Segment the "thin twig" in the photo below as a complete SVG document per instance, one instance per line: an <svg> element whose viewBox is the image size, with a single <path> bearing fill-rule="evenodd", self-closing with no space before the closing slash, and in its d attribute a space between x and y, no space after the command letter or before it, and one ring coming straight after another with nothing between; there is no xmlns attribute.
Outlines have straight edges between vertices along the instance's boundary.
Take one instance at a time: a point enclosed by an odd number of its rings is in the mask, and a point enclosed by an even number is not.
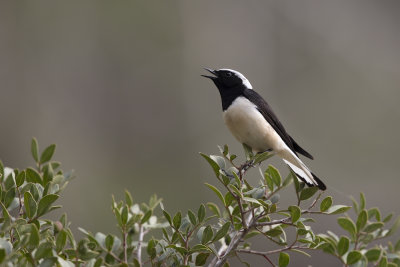
<svg viewBox="0 0 400 267"><path fill-rule="evenodd" d="M136 253L137 255L137 259L140 267L141 265L142 267L141 251L142 253L142 245L144 237L144 232L143 225L141 224L139 224L139 231L138 244Z"/></svg>
<svg viewBox="0 0 400 267"><path fill-rule="evenodd" d="M126 226L124 226L123 229L123 246L124 258L124 262L126 263L128 262L127 257L127 235Z"/></svg>
<svg viewBox="0 0 400 267"><path fill-rule="evenodd" d="M236 249L236 252L252 254L257 255L263 256L266 255L270 255L282 252L293 249L306 250L314 250L316 249L304 246L290 246L283 248L269 251L265 252L255 251L256 250L242 249Z"/></svg>
<svg viewBox="0 0 400 267"><path fill-rule="evenodd" d="M261 226L266 226L270 225L283 224L294 225L294 224L287 221L291 219L290 218L287 218L279 220L274 220L269 222L265 222L257 223L254 225L258 227Z"/></svg>
<svg viewBox="0 0 400 267"><path fill-rule="evenodd" d="M17 191L19 200L19 213L18 211L19 216L22 216L23 214L23 210L22 199L21 194L19 188L19 186L16 187Z"/></svg>
<svg viewBox="0 0 400 267"><path fill-rule="evenodd" d="M311 210L313 208L320 198L322 196L323 192L322 191L312 203L309 207L308 210Z"/></svg>
<svg viewBox="0 0 400 267"><path fill-rule="evenodd" d="M276 267L276 265L270 260L268 256L264 255L261 255L274 267Z"/></svg>
<svg viewBox="0 0 400 267"><path fill-rule="evenodd" d="M243 225L246 230L248 227L247 220L246 222L245 215L241 201L241 199L239 196L237 199L238 205L240 212Z"/></svg>

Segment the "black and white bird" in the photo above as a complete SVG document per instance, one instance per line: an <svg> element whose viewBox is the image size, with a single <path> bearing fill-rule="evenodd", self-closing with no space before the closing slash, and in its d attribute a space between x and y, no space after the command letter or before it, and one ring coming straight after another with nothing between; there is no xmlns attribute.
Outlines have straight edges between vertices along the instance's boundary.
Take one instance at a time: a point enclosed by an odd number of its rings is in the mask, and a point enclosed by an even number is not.
<svg viewBox="0 0 400 267"><path fill-rule="evenodd" d="M224 120L227 126L235 138L241 143L251 147L254 152L262 152L271 150L283 160L297 176L301 180L305 182L308 186L316 186L322 190L326 189L325 184L311 172L309 168L300 160L297 153L301 154L308 158L313 159L313 157L305 150L289 135L268 104L258 93L253 90L252 86L245 76L239 72L231 69L222 69L216 70L204 68L214 75L201 75L204 77L211 79L217 87L221 96L223 115Z"/></svg>

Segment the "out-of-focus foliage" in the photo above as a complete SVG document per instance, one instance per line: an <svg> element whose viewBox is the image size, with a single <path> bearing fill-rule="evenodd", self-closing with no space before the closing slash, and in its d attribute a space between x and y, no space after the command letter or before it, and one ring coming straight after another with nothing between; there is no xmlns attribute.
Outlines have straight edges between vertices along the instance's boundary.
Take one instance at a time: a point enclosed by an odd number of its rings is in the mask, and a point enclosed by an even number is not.
<svg viewBox="0 0 400 267"><path fill-rule="evenodd" d="M31 151L36 167L22 170L4 168L0 161L0 198L1 202L0 237L0 263L9 266L165 266L229 266L228 261L235 256L245 265L250 265L241 259L241 255L248 254L262 257L272 266L289 266L291 252L309 255L306 251L317 250L334 255L345 266L367 266L369 262L377 266L400 266L400 241L395 244L382 245L375 241L392 235L400 225L400 218L389 228L385 227L393 215L383 217L377 208L366 209L365 198L362 193L358 204L354 199L353 206L356 216L353 221L346 213L351 207L343 205L333 205L332 196L322 197L323 193L314 187L307 187L291 173L284 178L275 167L268 165L257 185L251 185L245 177L248 169L258 166L273 155L267 152L255 155L245 146L246 162L240 165L235 164L236 155L230 154L227 146L222 147L220 156L200 154L211 166L220 186L205 184L217 197L218 203L209 202L186 212L168 213L157 196L152 196L148 203L135 204L130 193L126 191L122 202L112 198L112 210L119 231L118 235L92 232L79 228L86 236L79 241L74 238L65 214L57 221L45 219L46 214L61 207L53 204L73 176L60 170L60 163L52 160L56 145L50 145L40 153L37 141L32 139ZM332 216L342 213L346 215L337 219L338 223L349 235L339 236L328 229L326 234L316 233L312 230L313 214ZM283 208L279 201L279 190L294 184L295 203ZM264 239L265 243L276 244L274 249L260 250L250 244L250 240L257 236Z"/></svg>

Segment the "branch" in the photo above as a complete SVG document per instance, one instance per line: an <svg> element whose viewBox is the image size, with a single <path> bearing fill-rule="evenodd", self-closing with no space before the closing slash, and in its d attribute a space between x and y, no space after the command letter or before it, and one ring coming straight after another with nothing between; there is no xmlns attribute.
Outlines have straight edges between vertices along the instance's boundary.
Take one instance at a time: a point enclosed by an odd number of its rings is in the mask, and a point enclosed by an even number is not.
<svg viewBox="0 0 400 267"><path fill-rule="evenodd" d="M137 259L140 267L141 265L142 267L141 251L142 253L142 245L145 233L144 232L143 225L139 224L139 231L138 244L136 253L137 255Z"/></svg>
<svg viewBox="0 0 400 267"><path fill-rule="evenodd" d="M217 255L209 265L209 267L219 267L223 265L226 261L230 253L234 250L236 250L240 242L247 233L250 230L248 229L244 229L244 230L236 232L235 236L234 236L226 250L221 252L218 256Z"/></svg>
<svg viewBox="0 0 400 267"><path fill-rule="evenodd" d="M287 221L291 219L290 217L287 218L279 220L276 220L268 222L256 223L255 225L256 227L260 226L264 226L280 224L284 224L291 225L295 226L296 225Z"/></svg>
<svg viewBox="0 0 400 267"><path fill-rule="evenodd" d="M126 226L124 226L123 229L123 249L124 261L125 263L129 262L127 260L127 235Z"/></svg>
<svg viewBox="0 0 400 267"><path fill-rule="evenodd" d="M255 251L256 250L242 249L236 249L236 252L251 254L263 256L268 255L274 254L289 250L294 249L314 250L316 249L304 246L290 246L283 248L269 251L265 252Z"/></svg>

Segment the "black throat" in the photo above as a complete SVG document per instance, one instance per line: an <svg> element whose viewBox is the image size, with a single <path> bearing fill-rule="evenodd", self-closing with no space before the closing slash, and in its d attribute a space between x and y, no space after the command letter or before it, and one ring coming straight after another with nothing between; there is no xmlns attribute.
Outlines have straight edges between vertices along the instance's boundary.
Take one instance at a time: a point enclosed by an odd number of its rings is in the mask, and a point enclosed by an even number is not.
<svg viewBox="0 0 400 267"><path fill-rule="evenodd" d="M222 109L224 111L229 108L229 107L232 103L237 97L243 96L243 92L246 90L250 90L243 85L240 85L228 88L216 85L219 91L221 97Z"/></svg>

